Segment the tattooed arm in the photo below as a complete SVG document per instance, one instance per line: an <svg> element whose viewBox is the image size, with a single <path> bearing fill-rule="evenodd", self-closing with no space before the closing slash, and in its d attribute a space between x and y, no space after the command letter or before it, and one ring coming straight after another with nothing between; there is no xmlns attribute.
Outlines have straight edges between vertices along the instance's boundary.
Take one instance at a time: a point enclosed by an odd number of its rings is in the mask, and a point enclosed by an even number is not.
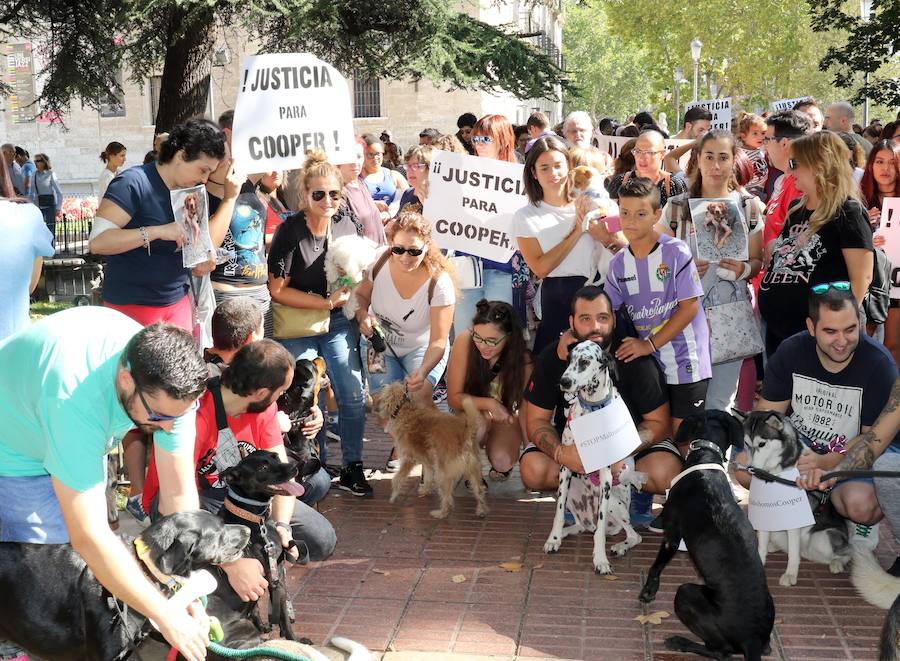
<svg viewBox="0 0 900 661"><path fill-rule="evenodd" d="M889 446L900 429L900 376L894 382L887 404L871 428L847 442L844 457L832 470L866 470L871 468L875 461ZM815 469L809 473L798 478L798 487L814 490L826 490L835 484L835 479L822 482L822 475L830 471Z"/></svg>
<svg viewBox="0 0 900 661"><path fill-rule="evenodd" d="M541 408L530 402L526 411L526 426L528 439L542 452L552 459L558 458L559 462L575 472L583 473L584 469L575 445L562 446L559 435L552 423L553 411ZM555 454L560 446L559 455Z"/></svg>

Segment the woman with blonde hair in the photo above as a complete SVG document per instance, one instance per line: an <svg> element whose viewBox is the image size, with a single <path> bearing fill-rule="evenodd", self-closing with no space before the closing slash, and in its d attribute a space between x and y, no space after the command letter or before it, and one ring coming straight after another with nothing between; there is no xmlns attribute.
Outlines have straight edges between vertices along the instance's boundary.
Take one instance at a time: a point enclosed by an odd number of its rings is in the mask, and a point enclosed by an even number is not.
<svg viewBox="0 0 900 661"><path fill-rule="evenodd" d="M781 233L775 242L772 257L760 286L759 308L766 325L766 352L770 357L784 339L806 329L807 301L811 287L825 283L848 282L857 303L861 304L871 283L873 268L873 239L870 225L850 163L850 153L838 134L822 131L800 137L791 143L792 158L787 163L803 196L790 210Z"/></svg>
<svg viewBox="0 0 900 661"><path fill-rule="evenodd" d="M356 496L371 496L372 490L363 473L362 460L362 444L365 414L359 350L359 330L355 322L348 320L341 309L353 294L346 285L329 292L324 267L330 240L341 236L362 234L349 215L336 215L341 202L344 183L338 168L328 162L323 151L310 151L299 180L301 210L277 227L268 255L268 283L275 310L275 336L297 359L323 357L338 400L338 421L343 463L338 486ZM326 439L324 426L318 437L322 464L326 461ZM292 308L305 314L292 313Z"/></svg>

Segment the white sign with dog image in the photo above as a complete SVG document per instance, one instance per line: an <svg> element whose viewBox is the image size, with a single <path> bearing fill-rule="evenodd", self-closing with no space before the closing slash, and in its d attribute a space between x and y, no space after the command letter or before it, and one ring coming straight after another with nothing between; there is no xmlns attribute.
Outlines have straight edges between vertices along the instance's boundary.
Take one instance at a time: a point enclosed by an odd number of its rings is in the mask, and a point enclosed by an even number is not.
<svg viewBox="0 0 900 661"><path fill-rule="evenodd" d="M628 457L640 444L640 438L628 408L621 397L615 396L606 407L571 420L570 427L579 456L586 472L591 473Z"/></svg>
<svg viewBox="0 0 900 661"><path fill-rule="evenodd" d="M188 188L169 191L175 220L183 232L184 242L181 249L183 266L189 268L215 258L216 252L213 246L209 231L209 217L207 192L203 185Z"/></svg>
<svg viewBox="0 0 900 661"><path fill-rule="evenodd" d="M741 261L748 260L748 233L743 213L733 199L725 198L701 198L690 200L691 217L693 222L698 258L716 263L725 258Z"/></svg>
<svg viewBox="0 0 900 661"><path fill-rule="evenodd" d="M751 480L748 513L748 518L754 530L775 532L795 529L813 525L815 521L806 491L797 487L765 482L754 476ZM779 474L780 477L793 481L799 477L799 470L794 467Z"/></svg>
<svg viewBox="0 0 900 661"><path fill-rule="evenodd" d="M423 207L423 215L433 224L435 240L440 248L462 251L483 258L503 263L508 262L517 248L512 225L513 214L527 203L523 180L524 165L437 150L434 154L428 180L429 191Z"/></svg>

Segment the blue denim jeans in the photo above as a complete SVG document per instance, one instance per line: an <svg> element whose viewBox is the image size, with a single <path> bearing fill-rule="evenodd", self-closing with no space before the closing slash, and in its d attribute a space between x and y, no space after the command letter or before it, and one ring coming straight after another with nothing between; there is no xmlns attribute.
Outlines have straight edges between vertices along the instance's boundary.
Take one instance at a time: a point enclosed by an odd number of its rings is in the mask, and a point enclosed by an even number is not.
<svg viewBox="0 0 900 661"><path fill-rule="evenodd" d="M389 350L384 353L386 372L379 374L371 374L369 378L371 393L377 392L382 386L405 379L408 373L421 367L428 346L422 346L401 357L399 361ZM447 365L450 349L449 341L441 359L426 377L431 384L433 388L444 374Z"/></svg>
<svg viewBox="0 0 900 661"><path fill-rule="evenodd" d="M492 269L483 269L483 284L481 288L463 290L461 298L456 303L454 311L454 331L456 335L471 327L475 311L476 303L481 299L501 301L512 304L513 300L512 279L512 274Z"/></svg>
<svg viewBox="0 0 900 661"><path fill-rule="evenodd" d="M69 536L57 498L49 475L22 477L0 477L0 542L19 542L45 544L57 544L69 542Z"/></svg>
<svg viewBox="0 0 900 661"><path fill-rule="evenodd" d="M325 360L328 374L338 402L339 432L344 466L362 460L362 444L365 418L358 327L355 321L351 323L339 309L331 315L329 332L319 336L281 340L281 344L297 359L312 359L320 355ZM318 436L322 463L326 462L326 446L325 425ZM321 406L326 415L324 398L320 398Z"/></svg>

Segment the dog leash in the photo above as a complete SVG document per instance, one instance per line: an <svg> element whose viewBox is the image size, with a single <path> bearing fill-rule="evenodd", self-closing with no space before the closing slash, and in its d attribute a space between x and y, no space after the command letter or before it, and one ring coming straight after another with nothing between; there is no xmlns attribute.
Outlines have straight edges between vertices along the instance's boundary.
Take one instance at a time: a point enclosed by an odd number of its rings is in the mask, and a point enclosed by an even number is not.
<svg viewBox="0 0 900 661"><path fill-rule="evenodd" d="M840 470L830 472L823 474L821 481L826 481L832 479L844 480L857 477L875 477L900 478L900 471L851 470ZM735 469L746 472L768 483L772 482L788 486L792 486L796 487L796 482L778 476L759 468L739 464L735 464Z"/></svg>

